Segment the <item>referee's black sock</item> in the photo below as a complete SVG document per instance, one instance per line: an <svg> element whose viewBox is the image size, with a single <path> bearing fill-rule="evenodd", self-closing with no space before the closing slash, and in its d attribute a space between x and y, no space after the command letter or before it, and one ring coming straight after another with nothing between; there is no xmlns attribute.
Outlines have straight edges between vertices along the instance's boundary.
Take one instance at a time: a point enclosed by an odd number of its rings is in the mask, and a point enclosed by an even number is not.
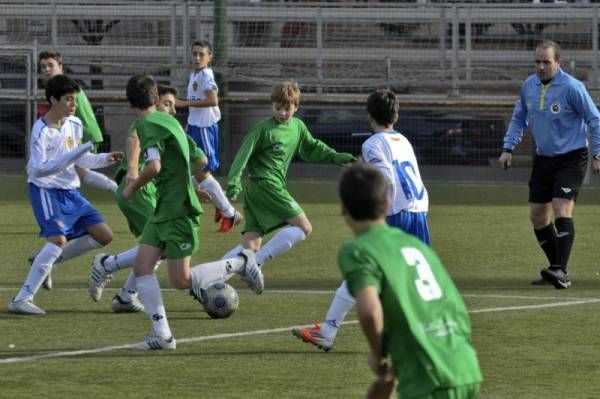
<svg viewBox="0 0 600 399"><path fill-rule="evenodd" d="M548 260L550 266L558 264L558 259L556 258L557 252L557 238L555 229L554 224L550 223L550 224L540 229L533 229L538 243L544 252Z"/></svg>
<svg viewBox="0 0 600 399"><path fill-rule="evenodd" d="M575 234L573 220L574 219L562 217L555 219L556 233L557 264L561 266L566 272L569 258L574 240Z"/></svg>

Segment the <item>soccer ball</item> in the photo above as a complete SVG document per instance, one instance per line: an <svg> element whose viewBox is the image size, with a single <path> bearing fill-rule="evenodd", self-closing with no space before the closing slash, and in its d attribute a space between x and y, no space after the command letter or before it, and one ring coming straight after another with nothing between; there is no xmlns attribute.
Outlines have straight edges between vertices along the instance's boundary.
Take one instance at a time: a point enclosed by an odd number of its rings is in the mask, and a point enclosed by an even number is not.
<svg viewBox="0 0 600 399"><path fill-rule="evenodd" d="M239 296L237 291L230 285L223 282L218 282L211 285L205 290L202 293L202 303L207 314L214 319L222 319L227 318L233 314L237 310L239 303Z"/></svg>

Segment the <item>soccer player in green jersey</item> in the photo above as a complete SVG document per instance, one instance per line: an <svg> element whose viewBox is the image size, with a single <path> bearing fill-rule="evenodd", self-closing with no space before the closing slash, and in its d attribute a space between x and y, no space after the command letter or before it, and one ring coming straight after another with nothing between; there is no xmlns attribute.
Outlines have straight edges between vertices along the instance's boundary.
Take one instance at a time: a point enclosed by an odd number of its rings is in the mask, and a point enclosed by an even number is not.
<svg viewBox="0 0 600 399"><path fill-rule="evenodd" d="M348 153L339 153L311 135L305 124L298 118L294 117L300 102L300 90L295 82L286 81L275 86L271 95L273 116L258 122L246 136L231 166L228 178L227 196L233 200L242 192L241 179L242 173L247 166L249 179L244 198L244 212L245 222L243 234L243 242L226 254L225 259L237 253L243 248L256 252L256 261L261 265L288 250L311 233L312 227L303 210L286 189L286 175L293 158L297 156L307 162L318 163L330 163L341 165L354 161L355 157ZM261 247L263 235L282 227L265 245Z"/></svg>
<svg viewBox="0 0 600 399"><path fill-rule="evenodd" d="M95 152L97 145L103 141L103 137L92 108L83 90L80 90L76 97L76 108L75 115L81 120L83 128L83 143L90 142L94 143L92 152ZM63 57L58 51L52 50L40 52L38 59L38 64L43 80L47 81L53 77L64 73ZM112 180L103 174L86 168L81 168L77 167L76 169L81 182L92 187L113 192L116 192L117 184ZM49 109L48 104L40 103L37 110L37 118L42 117ZM42 287L49 290L52 289L53 282L50 271L44 281ZM38 252L34 252L29 259L29 263L32 264Z"/></svg>
<svg viewBox="0 0 600 399"><path fill-rule="evenodd" d="M375 375L375 380L369 389L369 397L390 397L398 381L397 395L403 399L420 398L449 398L464 399L477 398L482 377L475 350L470 343L471 328L468 312L458 291L433 250L419 239L386 224L385 215L390 204L388 180L378 169L363 163L351 166L342 176L339 187L342 215L356 237L343 244L338 255L339 266L350 292L356 299L359 320L370 347L369 364Z"/></svg>
<svg viewBox="0 0 600 399"><path fill-rule="evenodd" d="M198 244L197 232L199 219L202 209L195 192L189 164L190 150L186 134L176 119L165 113L155 111L158 100L158 91L155 81L149 75L135 75L127 82L126 95L137 119L135 126L146 161L143 169L135 180L128 183L121 195L127 200L147 183L154 180L157 189L155 210L142 231L139 248L133 267L136 278L136 286L153 328L139 348L148 350L175 349L176 343L169 326L155 269L156 263L164 256L167 260L170 285L178 289L188 289L192 295L199 299L201 290L228 273L239 273L257 294L262 293L263 287L262 273L257 265L252 251L242 251L231 259L190 267L191 255L197 250Z"/></svg>
<svg viewBox="0 0 600 399"><path fill-rule="evenodd" d="M117 254L111 256L101 252L95 256L92 265L88 289L91 298L95 301L100 301L103 290L111 279L114 272L123 269L131 268L138 251L138 246L136 246ZM156 186L152 180L139 189L129 200L125 200L121 195L117 195L117 202L128 223L129 229L136 238L140 236L146 223L153 213L156 206ZM139 139L133 123L130 129L127 141L127 154L117 170L115 181L120 185L116 193L121 194L126 185L137 178L144 165L144 159L140 157L140 150ZM144 311L144 307L137 297L135 277L132 271L120 291L113 298L111 307L114 313L131 313ZM158 85L159 102L156 110L172 115L176 113L174 105L177 92L175 88L170 86ZM204 173L202 169L208 163L205 154L196 146L194 141L191 137L187 136L190 152L190 162L194 176ZM199 198L205 201L210 199L210 194L196 186L196 192Z"/></svg>

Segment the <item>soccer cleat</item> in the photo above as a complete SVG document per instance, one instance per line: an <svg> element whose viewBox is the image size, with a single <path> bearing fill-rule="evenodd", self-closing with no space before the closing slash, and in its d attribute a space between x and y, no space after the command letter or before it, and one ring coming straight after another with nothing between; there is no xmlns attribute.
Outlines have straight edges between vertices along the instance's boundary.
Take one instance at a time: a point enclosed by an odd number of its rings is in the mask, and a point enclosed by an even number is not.
<svg viewBox="0 0 600 399"><path fill-rule="evenodd" d="M220 222L223 216L223 215L219 208L215 208L215 213L213 219L214 223L216 223Z"/></svg>
<svg viewBox="0 0 600 399"><path fill-rule="evenodd" d="M232 217L228 217L222 216L221 220L221 224L217 232L223 233L227 233L231 231L234 227L235 226L239 224L243 221L243 217L241 213L236 210L233 216Z"/></svg>
<svg viewBox="0 0 600 399"><path fill-rule="evenodd" d="M138 298L137 294L131 296L131 301L126 301L121 298L119 294L116 294L113 298L111 308L114 313L131 313L144 312L145 308L141 301Z"/></svg>
<svg viewBox="0 0 600 399"><path fill-rule="evenodd" d="M48 273L48 274L42 283L42 287L47 290L52 290L53 286L53 282L51 274L51 269ZM37 251L32 252L28 258L28 261L30 265L31 266L39 252L39 250L35 250Z"/></svg>
<svg viewBox="0 0 600 399"><path fill-rule="evenodd" d="M552 284L543 277L540 278L535 280L534 279L531 283L531 285L538 286L547 286Z"/></svg>
<svg viewBox="0 0 600 399"><path fill-rule="evenodd" d="M134 349L147 350L160 350L165 349L172 350L176 349L176 341L174 337L165 338L160 336L153 332L146 335L143 342L138 344L134 346Z"/></svg>
<svg viewBox="0 0 600 399"><path fill-rule="evenodd" d="M244 249L237 255L244 258L245 262L244 269L241 275L242 280L246 282L251 289L258 295L262 293L264 289L264 277L260 268L256 262L255 254L252 250Z"/></svg>
<svg viewBox="0 0 600 399"><path fill-rule="evenodd" d="M295 337L313 345L322 350L326 352L330 351L333 346L334 340L326 337L322 335L319 323L315 322L313 327L307 328L296 328L292 329L292 332Z"/></svg>
<svg viewBox="0 0 600 399"><path fill-rule="evenodd" d="M101 298L103 290L112 278L112 274L108 273L104 267L103 262L108 255L102 253L98 253L93 259L92 266L92 270L90 276L88 280L88 292L91 298L95 301L99 301Z"/></svg>
<svg viewBox="0 0 600 399"><path fill-rule="evenodd" d="M13 299L8 306L8 312L10 313L28 315L45 315L46 313L44 310L35 305L31 299L16 301Z"/></svg>
<svg viewBox="0 0 600 399"><path fill-rule="evenodd" d="M540 273L543 278L551 283L557 289L565 289L571 286L571 282L569 273L565 270L558 266L551 266L541 270Z"/></svg>

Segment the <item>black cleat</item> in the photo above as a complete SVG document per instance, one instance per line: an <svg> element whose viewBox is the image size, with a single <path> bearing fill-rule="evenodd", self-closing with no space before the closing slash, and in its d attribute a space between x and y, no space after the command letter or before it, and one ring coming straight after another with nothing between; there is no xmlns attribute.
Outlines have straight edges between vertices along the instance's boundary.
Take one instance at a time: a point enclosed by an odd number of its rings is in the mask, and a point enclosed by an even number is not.
<svg viewBox="0 0 600 399"><path fill-rule="evenodd" d="M568 272L560 267L556 266L551 266L541 270L540 273L543 279L544 279L551 283L557 289L565 289L571 286L571 281Z"/></svg>

